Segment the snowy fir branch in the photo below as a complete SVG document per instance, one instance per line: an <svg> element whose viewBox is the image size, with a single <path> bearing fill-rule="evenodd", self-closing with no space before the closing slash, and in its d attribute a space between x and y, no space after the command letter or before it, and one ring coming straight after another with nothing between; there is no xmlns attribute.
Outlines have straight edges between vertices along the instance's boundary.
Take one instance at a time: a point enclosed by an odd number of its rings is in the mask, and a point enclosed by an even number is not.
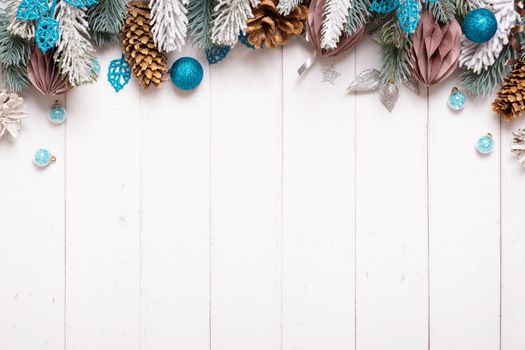
<svg viewBox="0 0 525 350"><path fill-rule="evenodd" d="M326 0L324 11L322 28L321 32L322 36L321 41L321 47L325 49L334 49L336 48L344 28L351 3L351 0Z"/></svg>
<svg viewBox="0 0 525 350"><path fill-rule="evenodd" d="M345 31L347 35L352 35L364 26L371 15L369 10L370 6L370 0L353 0L347 14L346 22Z"/></svg>
<svg viewBox="0 0 525 350"><path fill-rule="evenodd" d="M456 9L455 0L440 0L429 4L429 9L433 15L439 22L443 23L447 23L455 18Z"/></svg>
<svg viewBox="0 0 525 350"><path fill-rule="evenodd" d="M91 37L97 46L103 46L109 44L118 42L120 37L120 31L127 9L127 0L100 0L97 4L89 8L87 13L89 26L91 33Z"/></svg>
<svg viewBox="0 0 525 350"><path fill-rule="evenodd" d="M280 0L277 6L277 9L279 13L286 16L289 15L292 10L303 2L305 0Z"/></svg>
<svg viewBox="0 0 525 350"><path fill-rule="evenodd" d="M88 23L84 9L72 6L62 1L57 4L57 19L60 24L60 37L54 57L62 74L67 76L71 86L77 86L89 83L95 81L97 76L92 67L95 56L95 51L89 40Z"/></svg>
<svg viewBox="0 0 525 350"><path fill-rule="evenodd" d="M410 49L411 43L408 35L400 28L396 18L392 17L388 22L384 24L379 35L380 55L381 77L382 82L386 84L390 81L397 83L401 83L409 79L411 66L410 59Z"/></svg>
<svg viewBox="0 0 525 350"><path fill-rule="evenodd" d="M170 52L181 49L184 45L187 31L188 19L186 15L187 11L188 0L150 0L151 18L151 24L154 41L159 51Z"/></svg>
<svg viewBox="0 0 525 350"><path fill-rule="evenodd" d="M500 85L512 68L512 66L507 64L507 60L517 58L517 55L509 44L502 51L500 55L491 66L477 74L471 70L464 70L460 75L460 79L466 91L475 96L487 96L494 93L498 89Z"/></svg>
<svg viewBox="0 0 525 350"><path fill-rule="evenodd" d="M213 46L210 35L211 31L211 27L213 20L213 9L215 4L215 0L190 0L188 6L188 18L189 22L188 27L188 33L195 47L204 50L211 48Z"/></svg>
<svg viewBox="0 0 525 350"><path fill-rule="evenodd" d="M211 33L212 42L217 45L222 46L233 46L237 42L239 33L245 31L247 27L247 19L253 17L252 10L250 6L257 7L258 3L258 0L218 0L213 12L214 18Z"/></svg>
<svg viewBox="0 0 525 350"><path fill-rule="evenodd" d="M33 22L26 21L22 21L17 19L17 14L18 8L22 1L23 0L10 0L7 4L8 7L7 10L10 16L10 23L8 29L13 35L18 36L24 39L31 40L34 38L35 30L35 26Z"/></svg>

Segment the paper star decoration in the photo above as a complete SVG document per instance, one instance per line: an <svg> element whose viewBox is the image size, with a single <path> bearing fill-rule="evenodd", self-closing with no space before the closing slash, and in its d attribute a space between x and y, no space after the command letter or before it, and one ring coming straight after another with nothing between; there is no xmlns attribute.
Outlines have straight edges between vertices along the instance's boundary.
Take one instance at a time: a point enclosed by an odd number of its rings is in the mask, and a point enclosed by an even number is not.
<svg viewBox="0 0 525 350"><path fill-rule="evenodd" d="M335 70L334 64L329 66L320 68L323 76L322 81L323 82L328 82L332 84L333 85L335 85L335 79L339 77L341 74Z"/></svg>

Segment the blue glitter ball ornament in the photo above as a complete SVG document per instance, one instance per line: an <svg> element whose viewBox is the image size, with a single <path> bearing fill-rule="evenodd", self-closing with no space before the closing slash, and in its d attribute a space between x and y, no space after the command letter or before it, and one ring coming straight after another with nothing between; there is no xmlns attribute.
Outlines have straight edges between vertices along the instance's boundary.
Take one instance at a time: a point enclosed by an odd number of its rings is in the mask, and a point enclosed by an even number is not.
<svg viewBox="0 0 525 350"><path fill-rule="evenodd" d="M454 87L448 99L448 106L453 110L457 111L462 110L465 106L466 97L464 93L455 88Z"/></svg>
<svg viewBox="0 0 525 350"><path fill-rule="evenodd" d="M196 88L202 81L204 72L202 66L196 59L189 57L182 57L175 61L170 70L171 79L174 85L183 90L191 90Z"/></svg>
<svg viewBox="0 0 525 350"><path fill-rule="evenodd" d="M464 19L463 26L462 25L463 32L468 39L476 43L483 43L491 39L495 34L497 30L498 23L494 13L487 9L483 8L479 8L469 12Z"/></svg>
<svg viewBox="0 0 525 350"><path fill-rule="evenodd" d="M34 164L39 167L45 167L52 163L56 161L56 158L51 154L49 150L43 148L39 148L35 153L35 155L33 159Z"/></svg>
<svg viewBox="0 0 525 350"><path fill-rule="evenodd" d="M65 108L58 104L56 104L49 110L48 117L49 121L54 124L61 124L65 121L67 116Z"/></svg>
<svg viewBox="0 0 525 350"><path fill-rule="evenodd" d="M477 151L483 154L488 154L492 152L494 145L494 138L493 140L492 134L489 133L479 138L478 142L476 143L476 147Z"/></svg>

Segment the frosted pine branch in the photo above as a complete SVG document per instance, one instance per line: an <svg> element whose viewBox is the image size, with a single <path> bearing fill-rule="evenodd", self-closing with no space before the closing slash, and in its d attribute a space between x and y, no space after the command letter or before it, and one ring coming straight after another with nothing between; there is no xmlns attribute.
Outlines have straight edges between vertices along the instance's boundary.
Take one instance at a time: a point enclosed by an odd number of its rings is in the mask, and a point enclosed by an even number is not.
<svg viewBox="0 0 525 350"><path fill-rule="evenodd" d="M227 46L232 46L237 42L239 33L245 31L247 27L247 19L253 17L252 10L250 6L257 7L259 0L219 0L213 11L214 18L211 35L212 41L214 44Z"/></svg>
<svg viewBox="0 0 525 350"><path fill-rule="evenodd" d="M92 69L93 60L95 56L95 51L89 40L88 25L84 9L72 6L62 1L57 4L57 19L60 24L60 37L54 58L58 65L62 74L67 75L69 82L72 86L77 86L92 82L96 79L96 75Z"/></svg>
<svg viewBox="0 0 525 350"><path fill-rule="evenodd" d="M351 0L326 0L324 11L324 19L321 32L322 36L321 43L321 47L325 49L335 49L343 31L351 4Z"/></svg>
<svg viewBox="0 0 525 350"><path fill-rule="evenodd" d="M286 16L289 15L292 10L303 2L305 0L280 0L277 6L277 11L278 9L279 13Z"/></svg>
<svg viewBox="0 0 525 350"><path fill-rule="evenodd" d="M152 18L151 23L154 41L159 51L170 52L175 50L179 50L184 46L188 22L186 5L188 5L188 0L150 0L151 18Z"/></svg>
<svg viewBox="0 0 525 350"><path fill-rule="evenodd" d="M21 21L17 19L17 12L18 8L22 1L23 0L10 0L7 6L7 10L10 16L10 23L8 27L9 32L14 35L20 37L24 39L30 40L34 38L35 26L33 22L25 21Z"/></svg>

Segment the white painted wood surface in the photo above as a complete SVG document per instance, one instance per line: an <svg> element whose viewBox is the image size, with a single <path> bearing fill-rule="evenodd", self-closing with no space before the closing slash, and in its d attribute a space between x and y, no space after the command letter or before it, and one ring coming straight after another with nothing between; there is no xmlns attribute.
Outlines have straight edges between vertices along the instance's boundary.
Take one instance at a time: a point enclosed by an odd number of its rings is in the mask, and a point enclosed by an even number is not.
<svg viewBox="0 0 525 350"><path fill-rule="evenodd" d="M254 52L239 45L222 64L205 68L205 81L195 92L183 93L166 84L162 89L143 92L133 83L117 95L105 81L67 93L68 123L54 127L45 118L52 101L31 91L24 94L31 114L18 141L0 140L0 219L0 350L149 350L172 349L201 350L355 350L427 349L446 350L520 350L525 342L525 232L522 226L525 171L518 166L509 151L512 130L525 126L524 120L502 125L490 111L489 100L469 100L465 111L453 114L446 106L446 97L455 83L453 78L418 97L402 88L396 110L391 115L379 104L378 95L346 95L344 89L360 70L377 66L376 48L372 42L362 42L352 53L334 61L320 60L300 79L295 70L310 54L305 44L296 41L283 50ZM59 158L56 164L44 170L35 169L30 160L37 147L47 147ZM497 146L493 154L482 158L473 148L476 139L486 131L495 134ZM320 66L334 63L341 75L334 86L321 82ZM116 48L99 53L103 68L119 53ZM187 47L180 55L192 55L205 62L203 54Z"/></svg>

